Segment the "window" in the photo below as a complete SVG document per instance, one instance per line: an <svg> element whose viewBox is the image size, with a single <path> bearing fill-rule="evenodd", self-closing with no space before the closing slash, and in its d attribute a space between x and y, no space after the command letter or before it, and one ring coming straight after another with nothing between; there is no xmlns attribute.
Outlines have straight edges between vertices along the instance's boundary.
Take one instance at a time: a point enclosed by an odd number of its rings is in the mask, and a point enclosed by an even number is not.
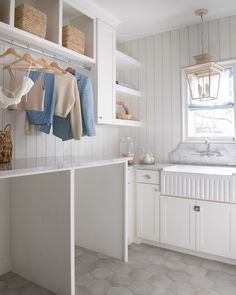
<svg viewBox="0 0 236 295"><path fill-rule="evenodd" d="M183 123L184 135L184 139L188 141L203 140L204 138L208 138L212 140L224 141L225 140L229 141L235 139L235 103L236 65L227 65L229 66L224 66L225 68L222 74L220 84L218 99L215 101L192 101L191 98L188 84L187 84L185 76L183 72L185 84L184 85L185 90L184 101L184 118Z"/></svg>

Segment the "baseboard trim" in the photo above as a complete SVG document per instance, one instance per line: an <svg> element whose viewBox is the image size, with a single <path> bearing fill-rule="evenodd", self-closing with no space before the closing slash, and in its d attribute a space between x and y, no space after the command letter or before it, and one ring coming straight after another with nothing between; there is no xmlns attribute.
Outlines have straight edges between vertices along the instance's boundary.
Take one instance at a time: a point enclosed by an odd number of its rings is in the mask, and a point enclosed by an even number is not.
<svg viewBox="0 0 236 295"><path fill-rule="evenodd" d="M146 244L169 250L178 252L195 256L202 258L220 262L227 263L227 264L236 265L236 260L219 256L203 253L204 252L199 252L194 250L190 250L179 247L174 246L158 242L142 239L137 239L137 244L143 243Z"/></svg>
<svg viewBox="0 0 236 295"><path fill-rule="evenodd" d="M5 274L9 272L10 270L11 272L11 268L10 259L3 259L1 260L0 261L0 276Z"/></svg>

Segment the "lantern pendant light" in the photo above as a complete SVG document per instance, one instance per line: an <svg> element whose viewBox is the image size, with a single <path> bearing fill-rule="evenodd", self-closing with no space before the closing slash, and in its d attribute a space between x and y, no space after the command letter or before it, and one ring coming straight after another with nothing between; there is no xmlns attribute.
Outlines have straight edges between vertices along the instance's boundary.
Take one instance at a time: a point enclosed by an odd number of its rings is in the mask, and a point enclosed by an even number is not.
<svg viewBox="0 0 236 295"><path fill-rule="evenodd" d="M200 9L194 12L196 15L201 17L201 43L202 53L194 57L196 61L196 65L191 66L184 68L186 74L190 92L192 102L197 101L202 101L217 100L218 96L220 81L221 74L224 69L221 65L211 61L212 57L208 53L204 53L203 36L203 16L208 13L208 9Z"/></svg>

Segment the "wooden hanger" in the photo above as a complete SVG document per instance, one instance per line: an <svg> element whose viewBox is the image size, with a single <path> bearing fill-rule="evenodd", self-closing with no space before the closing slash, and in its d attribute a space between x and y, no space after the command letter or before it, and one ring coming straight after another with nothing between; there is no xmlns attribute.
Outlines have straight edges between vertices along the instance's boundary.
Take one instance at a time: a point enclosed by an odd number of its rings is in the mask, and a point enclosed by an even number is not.
<svg viewBox="0 0 236 295"><path fill-rule="evenodd" d="M14 48L8 48L4 53L0 55L0 58L3 58L7 56L12 55L16 57L21 58L21 55L18 54Z"/></svg>
<svg viewBox="0 0 236 295"><path fill-rule="evenodd" d="M59 64L54 61L55 62L50 63L50 66L55 69L59 71L61 74L65 74L66 72L66 70L62 69L59 65Z"/></svg>
<svg viewBox="0 0 236 295"><path fill-rule="evenodd" d="M18 58L21 58L21 55L18 54L14 48L8 48L4 53L0 55L0 58L2 58L12 55ZM1 63L1 65L5 65L5 63Z"/></svg>
<svg viewBox="0 0 236 295"><path fill-rule="evenodd" d="M23 61L24 61L33 66L36 66L37 62L36 63L35 59L33 59L31 55L27 53L26 53L18 59L8 64L7 64L2 68L5 69L9 67L11 67Z"/></svg>

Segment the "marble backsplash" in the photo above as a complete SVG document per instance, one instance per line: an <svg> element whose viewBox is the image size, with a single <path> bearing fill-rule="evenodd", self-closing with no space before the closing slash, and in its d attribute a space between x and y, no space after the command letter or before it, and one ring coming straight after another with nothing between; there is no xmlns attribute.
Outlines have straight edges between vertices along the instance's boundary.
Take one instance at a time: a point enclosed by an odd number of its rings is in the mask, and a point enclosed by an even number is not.
<svg viewBox="0 0 236 295"><path fill-rule="evenodd" d="M177 148L170 153L169 158L171 163L180 164L187 164L210 165L225 165L236 166L236 143L180 143Z"/></svg>

